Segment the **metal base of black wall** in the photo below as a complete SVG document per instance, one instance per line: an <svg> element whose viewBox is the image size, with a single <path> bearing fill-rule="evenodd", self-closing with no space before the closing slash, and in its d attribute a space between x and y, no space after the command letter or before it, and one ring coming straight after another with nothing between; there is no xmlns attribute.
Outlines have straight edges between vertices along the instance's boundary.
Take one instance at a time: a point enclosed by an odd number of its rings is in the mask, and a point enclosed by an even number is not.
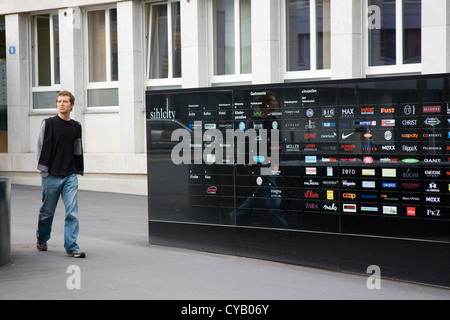
<svg viewBox="0 0 450 320"><path fill-rule="evenodd" d="M0 178L0 267L10 262L11 254L11 224L10 205L10 201L11 183L9 179Z"/></svg>
<svg viewBox="0 0 450 320"><path fill-rule="evenodd" d="M189 224L149 221L149 243L231 255L248 257L314 267L324 268L337 271L358 273L368 275L367 268L372 265L378 266L381 271L381 277L447 287L450 287L450 276L448 269L450 262L450 244L442 242L411 240L353 235L266 229L239 227Z"/></svg>

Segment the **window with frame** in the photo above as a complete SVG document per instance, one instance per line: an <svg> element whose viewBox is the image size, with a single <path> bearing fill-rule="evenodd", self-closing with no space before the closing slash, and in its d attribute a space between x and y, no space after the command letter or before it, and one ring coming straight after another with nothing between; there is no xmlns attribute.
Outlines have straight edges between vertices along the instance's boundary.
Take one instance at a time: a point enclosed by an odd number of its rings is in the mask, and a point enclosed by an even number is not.
<svg viewBox="0 0 450 320"><path fill-rule="evenodd" d="M47 109L56 108L55 98L57 93L60 89L60 51L59 28L59 19L58 14L41 14L32 16L32 78L32 87L33 109Z"/></svg>
<svg viewBox="0 0 450 320"><path fill-rule="evenodd" d="M367 67L393 66L402 67L414 64L421 64L421 0L367 0Z"/></svg>
<svg viewBox="0 0 450 320"><path fill-rule="evenodd" d="M252 57L251 34L251 0L213 0L213 26L214 56L213 60L214 68L214 76L233 75L250 74L252 71Z"/></svg>
<svg viewBox="0 0 450 320"><path fill-rule="evenodd" d="M286 72L326 70L331 68L330 13L330 0L285 0L286 14Z"/></svg>
<svg viewBox="0 0 450 320"><path fill-rule="evenodd" d="M106 9L97 9L87 11L87 42L88 70L87 97L88 107L115 107L119 105L118 98L118 50L117 27L117 8L108 8Z"/></svg>
<svg viewBox="0 0 450 320"><path fill-rule="evenodd" d="M181 79L182 74L181 53L181 24L180 1L168 1L163 3L159 2L146 3L147 41L147 80L154 83L161 79L165 79L166 83L174 79Z"/></svg>

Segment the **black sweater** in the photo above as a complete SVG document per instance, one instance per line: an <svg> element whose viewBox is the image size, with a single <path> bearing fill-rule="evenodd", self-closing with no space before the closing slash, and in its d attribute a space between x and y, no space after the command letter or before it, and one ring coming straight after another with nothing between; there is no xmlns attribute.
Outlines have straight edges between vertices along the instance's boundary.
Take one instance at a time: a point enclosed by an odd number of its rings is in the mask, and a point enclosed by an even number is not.
<svg viewBox="0 0 450 320"><path fill-rule="evenodd" d="M54 116L43 121L40 134L38 140L37 152L38 164L38 168L43 178L49 175L65 177L74 173L84 175L84 170L83 155L81 133L81 124L75 120L65 121L58 116Z"/></svg>

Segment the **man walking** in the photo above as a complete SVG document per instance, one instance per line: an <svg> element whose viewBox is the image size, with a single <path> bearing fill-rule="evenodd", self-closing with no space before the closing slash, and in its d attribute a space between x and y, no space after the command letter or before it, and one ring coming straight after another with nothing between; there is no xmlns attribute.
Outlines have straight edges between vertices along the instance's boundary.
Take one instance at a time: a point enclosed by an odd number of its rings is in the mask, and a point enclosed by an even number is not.
<svg viewBox="0 0 450 320"><path fill-rule="evenodd" d="M75 98L69 91L62 91L57 94L58 115L45 119L42 123L37 145L38 168L42 179L42 204L39 211L39 219L36 233L37 241L37 250L42 251L47 251L47 242L50 238L53 220L59 197L62 198L65 208L64 247L68 256L79 258L85 258L85 253L80 251L77 241L79 229L77 192L78 188L78 181L77 174L84 175L84 168L82 142L82 129L80 123L71 119L70 114L74 106Z"/></svg>

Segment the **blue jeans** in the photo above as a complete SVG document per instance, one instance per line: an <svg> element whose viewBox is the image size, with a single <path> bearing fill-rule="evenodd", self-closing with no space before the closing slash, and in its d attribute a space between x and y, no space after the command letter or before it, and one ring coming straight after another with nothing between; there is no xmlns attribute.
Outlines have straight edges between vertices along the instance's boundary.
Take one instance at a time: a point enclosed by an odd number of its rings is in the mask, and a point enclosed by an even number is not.
<svg viewBox="0 0 450 320"><path fill-rule="evenodd" d="M37 239L46 243L50 238L52 223L59 198L61 195L65 208L64 248L68 254L79 249L77 243L76 243L79 231L78 210L78 201L77 197L78 185L78 179L75 173L66 177L59 177L50 175L42 179L42 204L39 211L39 217L36 235Z"/></svg>

